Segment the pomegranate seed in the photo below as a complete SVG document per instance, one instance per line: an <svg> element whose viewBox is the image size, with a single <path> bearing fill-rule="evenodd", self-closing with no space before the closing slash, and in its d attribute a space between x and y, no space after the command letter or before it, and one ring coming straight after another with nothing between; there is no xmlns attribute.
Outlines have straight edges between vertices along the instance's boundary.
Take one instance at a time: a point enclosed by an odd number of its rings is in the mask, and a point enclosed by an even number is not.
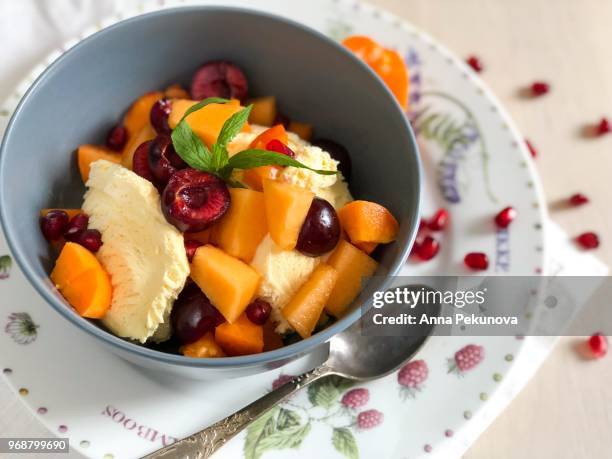
<svg viewBox="0 0 612 459"><path fill-rule="evenodd" d="M438 241L431 236L426 236L423 240L415 245L414 249L416 254L418 258L424 261L430 260L436 256L439 251L440 246Z"/></svg>
<svg viewBox="0 0 612 459"><path fill-rule="evenodd" d="M588 346L594 358L600 358L606 355L608 347L608 342L607 337L599 333L592 335L588 340Z"/></svg>
<svg viewBox="0 0 612 459"><path fill-rule="evenodd" d="M465 256L464 261L465 265L473 270L487 270L489 263L488 258L486 254L481 252L470 252Z"/></svg>
<svg viewBox="0 0 612 459"><path fill-rule="evenodd" d="M280 141L276 139L273 139L266 144L266 150L286 155L294 159L295 155L292 149L291 149Z"/></svg>
<svg viewBox="0 0 612 459"><path fill-rule="evenodd" d="M102 242L101 234L98 230L92 229L88 229L81 232L78 236L74 242L78 243L90 251L95 253L99 250L103 243Z"/></svg>
<svg viewBox="0 0 612 459"><path fill-rule="evenodd" d="M579 235L576 239L577 243L584 249L594 249L598 247L600 243L599 238L597 234L593 232L586 232Z"/></svg>
<svg viewBox="0 0 612 459"><path fill-rule="evenodd" d="M433 231L440 231L444 229L448 223L449 217L449 213L444 209L439 209L434 215L431 220L427 224L428 228Z"/></svg>
<svg viewBox="0 0 612 459"><path fill-rule="evenodd" d="M466 62L475 72L480 73L483 69L483 68L482 64L479 58L473 55L469 56Z"/></svg>
<svg viewBox="0 0 612 459"><path fill-rule="evenodd" d="M195 254L196 250L203 244L196 240L190 240L185 240L184 243L188 260L191 263Z"/></svg>
<svg viewBox="0 0 612 459"><path fill-rule="evenodd" d="M530 141L526 139L525 142L532 157L535 158L537 157L537 151Z"/></svg>
<svg viewBox="0 0 612 459"><path fill-rule="evenodd" d="M612 127L609 122L607 118L603 117L605 118L601 118L601 119L597 125L596 129L597 135L601 136L609 133L612 131Z"/></svg>
<svg viewBox="0 0 612 459"><path fill-rule="evenodd" d="M271 313L271 307L269 303L261 299L257 299L247 306L246 311L247 318L252 322L257 325L261 325L265 324L269 317Z"/></svg>
<svg viewBox="0 0 612 459"><path fill-rule="evenodd" d="M71 218L68 224L64 233L64 238L69 241L76 242L81 233L87 230L89 218L85 213L80 213Z"/></svg>
<svg viewBox="0 0 612 459"><path fill-rule="evenodd" d="M580 206L588 203L589 201L588 197L583 194L579 193L577 193L572 195L569 199L569 203L573 206Z"/></svg>
<svg viewBox="0 0 612 459"><path fill-rule="evenodd" d="M550 86L548 83L540 81L535 81L537 82L532 83L530 87L533 96L540 96L545 94L549 92L550 88Z"/></svg>
<svg viewBox="0 0 612 459"><path fill-rule="evenodd" d="M49 242L57 240L61 237L69 223L69 218L66 212L62 210L50 210L45 216L40 218L40 226L44 237Z"/></svg>
<svg viewBox="0 0 612 459"><path fill-rule="evenodd" d="M107 136L106 143L107 147L113 150L118 151L123 149L127 141L128 136L127 129L123 126L119 125L114 127L109 131Z"/></svg>
<svg viewBox="0 0 612 459"><path fill-rule="evenodd" d="M517 214L516 210L510 206L505 208L496 215L495 220L496 225L500 228L507 228L514 219L516 218Z"/></svg>
<svg viewBox="0 0 612 459"><path fill-rule="evenodd" d="M426 220L422 218L421 218L419 222L418 232L420 232L426 229L428 225Z"/></svg>

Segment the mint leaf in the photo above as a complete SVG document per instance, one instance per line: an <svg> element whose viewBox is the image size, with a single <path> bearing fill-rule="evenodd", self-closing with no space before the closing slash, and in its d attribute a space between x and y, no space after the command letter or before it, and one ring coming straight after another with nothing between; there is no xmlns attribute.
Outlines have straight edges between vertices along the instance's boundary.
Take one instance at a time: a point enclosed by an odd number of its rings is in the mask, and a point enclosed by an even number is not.
<svg viewBox="0 0 612 459"><path fill-rule="evenodd" d="M177 154L191 167L203 171L211 171L212 155L208 149L197 135L195 135L186 121L182 120L172 132L171 136L173 145Z"/></svg>
<svg viewBox="0 0 612 459"><path fill-rule="evenodd" d="M247 121L253 105L250 105L234 114L230 118L226 120L218 136L217 143L225 147L240 131Z"/></svg>
<svg viewBox="0 0 612 459"><path fill-rule="evenodd" d="M181 122L185 120L186 117L192 113L201 109L208 105L213 103L224 104L229 102L229 100L223 98L211 97L213 98L208 98L201 101L195 104L188 109L186 111L181 119Z"/></svg>
<svg viewBox="0 0 612 459"><path fill-rule="evenodd" d="M228 153L225 147L218 143L213 144L212 149L212 159L211 164L212 162L211 168L216 172L220 171L227 165L228 159Z"/></svg>
<svg viewBox="0 0 612 459"><path fill-rule="evenodd" d="M248 169L269 165L273 165L288 166L307 169L322 175L335 175L338 171L319 170L313 169L286 155L280 153L256 149L248 149L240 152L229 158L227 165L229 168Z"/></svg>

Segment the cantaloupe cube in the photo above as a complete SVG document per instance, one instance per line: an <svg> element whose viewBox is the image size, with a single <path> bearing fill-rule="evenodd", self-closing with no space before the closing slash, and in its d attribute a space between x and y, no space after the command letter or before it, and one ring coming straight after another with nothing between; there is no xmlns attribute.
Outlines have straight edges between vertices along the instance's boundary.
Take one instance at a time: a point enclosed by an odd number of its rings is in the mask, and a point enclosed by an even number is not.
<svg viewBox="0 0 612 459"><path fill-rule="evenodd" d="M141 129L141 130L130 136L122 152L121 164L125 167L131 170L133 169L133 156L139 146L143 143L152 140L157 136L156 132L149 121Z"/></svg>
<svg viewBox="0 0 612 459"><path fill-rule="evenodd" d="M268 232L263 192L239 188L230 188L231 203L228 211L213 228L211 242L216 245L228 254L250 263L260 242Z"/></svg>
<svg viewBox="0 0 612 459"><path fill-rule="evenodd" d="M165 95L161 92L155 91L153 92L147 92L137 99L130 107L124 117L123 124L128 133L128 141L143 129L146 125L150 123L150 114L152 106Z"/></svg>
<svg viewBox="0 0 612 459"><path fill-rule="evenodd" d="M378 245L378 243L374 242L355 242L354 245L358 248L364 252L369 255L370 254L375 250Z"/></svg>
<svg viewBox="0 0 612 459"><path fill-rule="evenodd" d="M265 150L269 142L273 140L277 140L286 145L288 144L288 136L286 130L282 124L277 124L264 131L257 136L251 143L248 147L255 149L260 149Z"/></svg>
<svg viewBox="0 0 612 459"><path fill-rule="evenodd" d="M244 313L233 323L224 323L215 328L215 340L228 355L233 356L254 354L263 352L264 346L264 342L263 327L252 323Z"/></svg>
<svg viewBox="0 0 612 459"><path fill-rule="evenodd" d="M243 108L238 100L233 100L224 104L210 104L199 110L189 115L186 120L193 131L209 148L215 143L225 121ZM178 124L187 110L198 101L178 99L172 102L172 109L168 119L169 126L174 129ZM245 123L241 132L249 132L250 130L248 123Z"/></svg>
<svg viewBox="0 0 612 459"><path fill-rule="evenodd" d="M298 135L302 139L306 141L311 141L313 134L313 129L312 125L295 121L290 121L288 128L289 131L294 133Z"/></svg>
<svg viewBox="0 0 612 459"><path fill-rule="evenodd" d="M260 276L251 266L211 245L203 245L196 250L191 266L191 277L230 324L234 322L243 312L256 294L260 280Z"/></svg>
<svg viewBox="0 0 612 459"><path fill-rule="evenodd" d="M347 308L355 299L362 289L365 282L377 269L378 263L366 254L345 240L340 240L336 248L326 262L338 271L338 279L334 288L326 304L326 311L331 315L338 318L342 316Z"/></svg>
<svg viewBox="0 0 612 459"><path fill-rule="evenodd" d="M279 175L282 168L279 166L268 165L270 166L261 166L244 170L241 180L243 184L256 191L263 191L263 179L276 179Z"/></svg>
<svg viewBox="0 0 612 459"><path fill-rule="evenodd" d="M347 204L338 211L338 214L342 228L347 234L351 242L356 243L366 242L383 243L389 243L396 239L399 229L399 225L397 221L394 217L385 207L373 202L358 200Z"/></svg>
<svg viewBox="0 0 612 459"><path fill-rule="evenodd" d="M195 342L181 346L180 351L183 355L194 358L212 358L225 357L226 355L222 349L215 340L213 332L208 332Z"/></svg>
<svg viewBox="0 0 612 459"><path fill-rule="evenodd" d="M316 268L308 279L298 290L288 304L284 306L281 312L292 327L302 338L307 338L311 335L333 290L338 278L338 273L336 269L328 264L322 263Z"/></svg>
<svg viewBox="0 0 612 459"><path fill-rule="evenodd" d="M263 184L267 222L270 235L273 241L283 250L291 250L295 248L301 228L307 215L315 195L309 190L281 182L268 179L264 179Z"/></svg>
<svg viewBox="0 0 612 459"><path fill-rule="evenodd" d="M255 99L251 101L252 107L249 118L249 122L264 126L272 126L277 116L276 98L272 96Z"/></svg>
<svg viewBox="0 0 612 459"><path fill-rule="evenodd" d="M101 159L107 160L117 164L121 163L121 155L105 147L86 144L79 147L77 151L77 158L79 170L84 184L88 179L91 163Z"/></svg>

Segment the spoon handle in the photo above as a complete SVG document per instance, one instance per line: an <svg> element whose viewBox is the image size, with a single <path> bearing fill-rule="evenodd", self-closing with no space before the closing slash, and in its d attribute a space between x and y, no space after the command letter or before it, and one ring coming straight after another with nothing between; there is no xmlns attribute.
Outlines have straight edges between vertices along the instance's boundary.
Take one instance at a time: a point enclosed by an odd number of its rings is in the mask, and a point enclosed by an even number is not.
<svg viewBox="0 0 612 459"><path fill-rule="evenodd" d="M208 458L223 445L263 414L298 390L323 377L333 374L332 370L324 364L295 378L231 415L200 431L146 456L142 459L201 459Z"/></svg>

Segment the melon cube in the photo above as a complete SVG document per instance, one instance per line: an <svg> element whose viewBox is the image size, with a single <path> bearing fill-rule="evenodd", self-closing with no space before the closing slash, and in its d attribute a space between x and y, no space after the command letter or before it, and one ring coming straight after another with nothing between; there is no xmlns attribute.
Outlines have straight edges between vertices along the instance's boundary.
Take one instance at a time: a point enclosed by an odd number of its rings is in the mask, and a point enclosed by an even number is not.
<svg viewBox="0 0 612 459"><path fill-rule="evenodd" d="M106 147L86 144L80 146L77 151L77 158L79 170L84 184L88 180L91 163L101 159L109 161L117 164L121 163L121 155Z"/></svg>
<svg viewBox="0 0 612 459"><path fill-rule="evenodd" d="M399 224L392 214L383 206L373 202L358 200L347 204L338 211L338 214L342 228L347 234L351 242L356 243L368 242L373 243L389 243L396 239L399 229Z"/></svg>
<svg viewBox="0 0 612 459"><path fill-rule="evenodd" d="M218 326L215 330L215 340L228 355L233 356L254 354L263 352L264 346L264 334L262 326L254 324L243 314L233 323L224 323Z"/></svg>

